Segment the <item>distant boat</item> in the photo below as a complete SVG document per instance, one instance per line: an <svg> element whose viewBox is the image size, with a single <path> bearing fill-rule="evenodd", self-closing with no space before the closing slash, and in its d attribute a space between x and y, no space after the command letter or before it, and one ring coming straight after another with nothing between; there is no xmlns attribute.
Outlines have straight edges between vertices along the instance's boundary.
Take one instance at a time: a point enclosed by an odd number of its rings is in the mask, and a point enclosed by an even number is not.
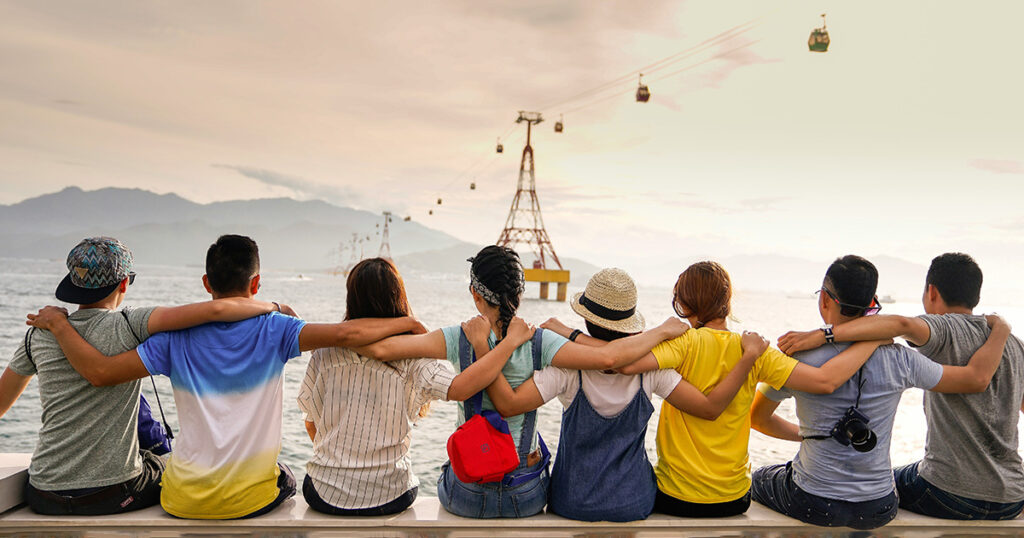
<svg viewBox="0 0 1024 538"><path fill-rule="evenodd" d="M880 303L885 304L892 304L896 302L896 300L890 295L883 295L878 299Z"/></svg>

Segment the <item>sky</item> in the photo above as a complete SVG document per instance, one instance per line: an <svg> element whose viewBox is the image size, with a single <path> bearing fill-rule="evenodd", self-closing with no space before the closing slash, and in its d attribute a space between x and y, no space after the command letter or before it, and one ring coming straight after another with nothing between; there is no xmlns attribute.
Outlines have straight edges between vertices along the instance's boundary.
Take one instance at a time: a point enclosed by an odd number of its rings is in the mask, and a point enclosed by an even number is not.
<svg viewBox="0 0 1024 538"><path fill-rule="evenodd" d="M533 133L538 193L548 233L559 256L624 267L643 279L671 282L684 260L754 254L794 256L826 262L841 254L889 255L925 265L937 253L956 250L972 253L999 287L1015 288L1024 254L1024 107L1018 31L1024 2L831 1L481 2L435 2L0 2L0 203L8 204L73 185L88 189L115 186L176 193L197 202L282 196L318 200L374 211L391 210L474 243L497 240L515 188L524 132L513 123L519 110L539 110L547 118ZM833 44L825 55L808 52L805 39L825 11ZM669 57L644 77L653 95L647 104L633 100L637 70ZM503 155L494 154L495 139L505 133ZM564 116L564 133L551 130L557 116Z"/></svg>

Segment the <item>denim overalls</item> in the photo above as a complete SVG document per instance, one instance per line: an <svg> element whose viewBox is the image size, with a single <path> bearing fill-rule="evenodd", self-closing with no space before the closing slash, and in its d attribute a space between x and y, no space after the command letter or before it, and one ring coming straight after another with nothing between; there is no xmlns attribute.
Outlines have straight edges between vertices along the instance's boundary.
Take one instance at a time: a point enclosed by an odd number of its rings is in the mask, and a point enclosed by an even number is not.
<svg viewBox="0 0 1024 538"><path fill-rule="evenodd" d="M654 409L643 389L641 373L641 386L628 406L614 417L604 417L594 410L583 390L581 372L579 372L579 388L572 402L562 415L560 440L552 473L549 500L549 511L567 518L585 521L633 521L647 518L653 510L656 493L656 479L645 450L645 437L648 421Z"/></svg>
<svg viewBox="0 0 1024 538"><path fill-rule="evenodd" d="M459 480L447 461L443 466L437 483L437 493L442 507L449 512L463 517L482 518L515 518L531 516L540 513L547 503L549 480L548 466L550 455L543 441L539 437L539 447L542 453L541 461L532 466L527 465L535 430L537 414L535 410L524 414L524 420L518 447L520 465L499 482L489 483L466 483ZM465 371L472 362L471 346L462 331L459 347L461 371ZM532 354L534 370L541 368L542 331L538 329L532 339ZM481 410L482 391L464 402L465 416L467 420Z"/></svg>

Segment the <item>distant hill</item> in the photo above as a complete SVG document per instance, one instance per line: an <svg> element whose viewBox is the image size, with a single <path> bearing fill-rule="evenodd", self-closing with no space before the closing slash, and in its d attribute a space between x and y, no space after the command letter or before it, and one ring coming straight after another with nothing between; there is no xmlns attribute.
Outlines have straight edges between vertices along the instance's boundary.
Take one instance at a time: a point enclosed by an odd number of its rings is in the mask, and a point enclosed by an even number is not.
<svg viewBox="0 0 1024 538"><path fill-rule="evenodd" d="M117 237L131 248L138 262L171 265L203 265L206 248L222 233L237 233L253 237L260 246L262 266L269 269L326 269L351 259L353 233L362 240L354 248L368 256L376 254L380 244L379 227L383 217L370 212L340 207L321 201L299 201L285 198L246 200L199 204L172 194L161 195L138 189L107 188L91 191L70 187L61 191L25 200L16 204L0 206L0 250L5 257L63 259L72 246L84 237L102 235ZM442 249L461 243L457 238L414 222L405 222L399 217L394 217L390 233L392 254L397 257L415 252Z"/></svg>

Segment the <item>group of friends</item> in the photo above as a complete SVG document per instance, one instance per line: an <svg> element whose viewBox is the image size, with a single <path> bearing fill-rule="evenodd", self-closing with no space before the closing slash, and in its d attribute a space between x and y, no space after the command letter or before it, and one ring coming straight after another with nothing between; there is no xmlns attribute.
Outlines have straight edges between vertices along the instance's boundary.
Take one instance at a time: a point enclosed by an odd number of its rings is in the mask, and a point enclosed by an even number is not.
<svg viewBox="0 0 1024 538"><path fill-rule="evenodd" d="M871 529L887 524L901 508L937 517L956 519L1014 519L1024 507L1024 470L1018 451L1017 420L1024 401L1024 348L1001 317L976 315L983 275L972 257L954 252L934 258L925 279L921 317L879 315L876 268L865 258L849 255L836 259L826 270L816 302L824 327L782 335L775 350L758 334L730 332L732 288L728 273L717 262L696 262L680 274L672 292L676 316L649 330L638 310L635 282L621 269L601 269L570 302L586 330L574 329L553 317L536 329L515 315L526 283L517 253L490 245L471 258L469 294L480 316L431 332L414 318L400 275L392 261L375 257L358 263L348 274L345 319L337 324L305 323L286 305L253 299L260 287L258 247L248 236L224 235L208 248L203 283L212 300L177 307L119 308L135 277L130 250L114 238L85 239L68 254L68 274L56 289L56 299L81 306L73 313L52 305L28 316L31 326L0 379L0 417L38 375L42 422L24 496L32 510L45 514L111 514L159 504L173 517L209 519L249 518L270 512L298 491L293 473L277 460L281 451L283 374L287 361L312 350L298 400L313 448L301 489L309 508L327 514L361 516L396 514L414 503L419 485L409 454L411 430L433 400L459 401L459 425L481 410L495 410L505 417L521 463L497 483L463 483L446 462L438 477L437 494L444 510L472 518L526 517L547 511L577 520L632 521L657 512L684 517L725 517L744 513L753 501L810 524ZM928 437L922 461L893 470L889 459L892 431L900 395L909 387L923 388ZM169 456L157 454L170 443L148 441L154 430L139 380L157 374L170 377L180 427ZM793 461L749 471L749 429L801 443ZM538 408L557 397L564 408L554 460L537 432ZM644 447L654 394L664 399L657 428L657 462L652 467ZM793 397L799 425L775 414L780 402ZM911 347L891 343L901 336Z"/></svg>

